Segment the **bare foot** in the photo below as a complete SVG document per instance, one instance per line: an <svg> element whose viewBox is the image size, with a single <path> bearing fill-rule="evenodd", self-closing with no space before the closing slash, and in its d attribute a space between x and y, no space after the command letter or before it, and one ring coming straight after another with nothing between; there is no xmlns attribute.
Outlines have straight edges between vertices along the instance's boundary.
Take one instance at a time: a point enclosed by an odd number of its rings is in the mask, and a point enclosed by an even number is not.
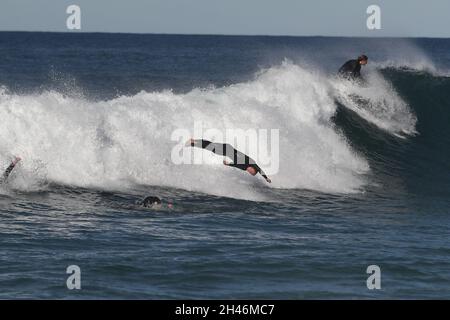
<svg viewBox="0 0 450 320"><path fill-rule="evenodd" d="M192 138L188 140L187 140L185 144L185 146L194 146L195 142L196 141Z"/></svg>

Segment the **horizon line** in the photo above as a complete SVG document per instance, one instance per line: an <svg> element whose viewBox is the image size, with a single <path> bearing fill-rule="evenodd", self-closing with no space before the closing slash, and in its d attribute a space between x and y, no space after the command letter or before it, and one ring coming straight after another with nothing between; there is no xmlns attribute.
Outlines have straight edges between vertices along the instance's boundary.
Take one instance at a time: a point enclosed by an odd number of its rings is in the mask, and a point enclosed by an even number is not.
<svg viewBox="0 0 450 320"><path fill-rule="evenodd" d="M352 35L296 35L264 34L244 34L198 33L170 33L148 32L126 32L104 31L47 31L37 30L33 31L25 30L0 30L0 33L50 33L73 34L112 34L135 35L155 35L178 36L212 36L235 37L291 37L296 38L294 37L326 38L362 38L366 39L377 38L391 38L428 39L450 39L450 37L440 36L374 36Z"/></svg>

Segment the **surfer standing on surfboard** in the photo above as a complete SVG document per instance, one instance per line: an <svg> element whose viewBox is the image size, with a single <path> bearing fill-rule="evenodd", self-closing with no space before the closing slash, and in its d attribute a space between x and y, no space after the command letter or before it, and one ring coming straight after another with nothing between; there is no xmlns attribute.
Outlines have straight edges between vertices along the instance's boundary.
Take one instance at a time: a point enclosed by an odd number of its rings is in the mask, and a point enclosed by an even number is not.
<svg viewBox="0 0 450 320"><path fill-rule="evenodd" d="M338 73L340 76L349 80L360 80L361 76L360 71L362 66L366 65L368 62L368 58L365 54L361 55L356 59L347 61L339 70Z"/></svg>

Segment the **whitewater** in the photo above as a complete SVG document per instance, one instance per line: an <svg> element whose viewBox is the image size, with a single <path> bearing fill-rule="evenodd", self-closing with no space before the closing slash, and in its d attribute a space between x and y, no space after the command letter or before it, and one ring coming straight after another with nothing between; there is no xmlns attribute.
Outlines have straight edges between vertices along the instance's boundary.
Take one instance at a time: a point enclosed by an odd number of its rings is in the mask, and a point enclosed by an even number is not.
<svg viewBox="0 0 450 320"><path fill-rule="evenodd" d="M46 182L92 188L122 189L135 184L163 186L203 192L215 195L251 199L263 199L263 182L221 165L221 159L206 166L173 165L170 156L174 143L170 138L173 131L180 128L191 130L199 120L205 129L216 129L223 132L227 129L279 129L280 170L273 178L272 188L303 189L334 193L361 192L367 180L365 175L370 169L365 157L352 149L346 138L334 124L333 119L337 109L336 99L342 101L366 120L391 133L415 134L415 116L391 86L376 72L371 73L368 79L370 86L363 88L356 84L312 71L285 60L282 64L258 72L252 81L216 88L196 89L184 94L175 94L171 91L143 92L130 96L121 96L107 101L91 101L82 97L73 97L54 91L25 95L11 94L4 88L0 93L0 116L4 122L0 130L1 163L6 165L12 155L19 155L25 159L21 165L19 178L14 180L13 187L22 190L32 190ZM351 94L358 94L371 103L360 107L350 100Z"/></svg>

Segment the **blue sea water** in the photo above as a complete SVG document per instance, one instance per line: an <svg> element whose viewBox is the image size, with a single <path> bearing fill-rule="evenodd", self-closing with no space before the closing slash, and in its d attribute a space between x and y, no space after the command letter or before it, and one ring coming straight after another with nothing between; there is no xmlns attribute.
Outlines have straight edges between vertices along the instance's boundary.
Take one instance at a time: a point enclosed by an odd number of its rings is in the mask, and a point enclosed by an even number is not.
<svg viewBox="0 0 450 320"><path fill-rule="evenodd" d="M425 299L450 297L450 178L449 174L450 152L450 39L283 37L264 37L0 32L0 165L5 168L15 154L23 159L0 190L0 298L113 299L203 298L222 299L342 299ZM222 158L205 165L176 165L171 161L172 133L181 127L192 131L194 121L202 121L207 128L280 129L280 166L270 185L239 170L222 166ZM363 86L335 78L335 73L342 63L364 52L369 56L369 65L361 70L366 81ZM148 195L157 195L174 208L144 209L135 203ZM81 270L81 290L67 290L67 266L78 265ZM381 267L381 290L369 290L366 285L368 265Z"/></svg>

